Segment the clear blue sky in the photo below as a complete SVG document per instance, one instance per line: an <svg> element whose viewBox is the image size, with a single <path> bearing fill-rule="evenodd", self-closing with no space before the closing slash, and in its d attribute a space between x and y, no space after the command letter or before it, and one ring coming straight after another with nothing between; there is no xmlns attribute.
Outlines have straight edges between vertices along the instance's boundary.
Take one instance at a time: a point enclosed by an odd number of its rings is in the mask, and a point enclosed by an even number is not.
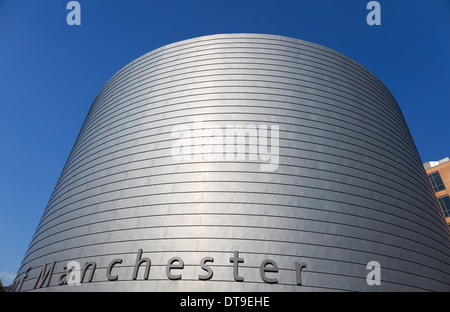
<svg viewBox="0 0 450 312"><path fill-rule="evenodd" d="M238 0L184 0L180 1L166 0L79 0L81 7L81 26L70 26L66 24L67 9L65 0L0 0L0 277L7 285L18 268L93 100L105 82L121 68L134 59L165 44L203 35L222 33L261 33L282 35L310 41L336 50L359 62L382 80L395 96L402 110L423 161L438 160L450 155L450 0L381 0L381 26L369 26L366 22L368 0Z"/></svg>

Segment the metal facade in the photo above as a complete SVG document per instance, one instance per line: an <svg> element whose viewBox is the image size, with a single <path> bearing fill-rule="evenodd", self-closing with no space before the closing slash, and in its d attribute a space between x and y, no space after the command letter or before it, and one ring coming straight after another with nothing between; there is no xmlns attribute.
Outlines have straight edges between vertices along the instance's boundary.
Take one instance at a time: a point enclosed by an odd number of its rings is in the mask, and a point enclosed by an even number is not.
<svg viewBox="0 0 450 312"><path fill-rule="evenodd" d="M420 158L398 105L386 86L365 68L347 57L328 48L300 40L280 36L253 34L227 34L195 38L164 46L135 60L123 68L106 83L94 101L35 233L16 278L16 290L71 291L320 291L450 291L450 254L449 232L429 185ZM261 159L175 159L173 153L175 127L192 127L200 118L204 126L213 124L224 130L229 124L279 126L279 158L276 170L261 170ZM96 266L92 281L88 281L88 272L80 285L57 285L68 261L95 262ZM370 271L366 265L375 260L381 265L381 285L368 285L366 278ZM135 280L133 274L139 249L151 262L148 280L144 278L146 264L141 265ZM208 275L199 262L207 256L215 261L204 262L214 273L205 280L198 277ZM264 268L277 271L264 273L270 282L262 280L261 263L268 259L275 261ZM53 266L47 280L41 275L41 283L36 283L44 265ZM175 260L168 276L168 260L177 256L185 262L183 268L175 268L181 262ZM295 264L304 263L299 286ZM235 272L235 250L242 261ZM109 265L116 280L109 281L107 272Z"/></svg>

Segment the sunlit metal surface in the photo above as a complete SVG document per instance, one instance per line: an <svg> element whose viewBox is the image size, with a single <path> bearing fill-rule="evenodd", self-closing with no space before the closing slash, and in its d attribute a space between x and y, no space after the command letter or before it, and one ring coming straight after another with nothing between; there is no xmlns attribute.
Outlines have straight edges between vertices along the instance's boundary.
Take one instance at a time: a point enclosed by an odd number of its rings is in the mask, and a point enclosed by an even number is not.
<svg viewBox="0 0 450 312"><path fill-rule="evenodd" d="M137 59L123 68L106 83L94 101L21 265L16 282L20 281L29 267L26 280L15 290L76 291L377 291L450 290L449 233L422 168L422 163L401 112L393 96L380 80L359 64L337 52L309 42L279 36L250 34L229 34L200 37L164 46ZM279 126L279 164L274 171L261 171L261 160L175 160L172 152L174 126L185 125L191 127L198 118L206 125L214 124L222 129L231 124ZM95 262L97 266L91 283L85 280L81 285L58 285L58 281L68 261ZM152 261L148 280L144 279L145 264L140 268L135 281L132 277L139 248ZM370 271L365 267L371 260L381 264L381 285L370 286L365 279ZM261 279L260 265L267 258L277 263L278 272L268 272L267 277L276 278L278 283L267 283ZM34 287L43 266L56 262L48 286ZM181 257L185 267L170 271L172 275L181 274L181 279L169 279L166 273L167 263L173 257ZM206 263L214 272L211 278L203 281L197 277L208 273L199 265L203 257L212 257L215 261ZM235 250L243 260L237 273L244 281L235 281L232 261ZM107 281L107 269L113 259L120 259L109 275L117 275L117 280ZM306 264L301 273L301 286L296 281L296 262Z"/></svg>

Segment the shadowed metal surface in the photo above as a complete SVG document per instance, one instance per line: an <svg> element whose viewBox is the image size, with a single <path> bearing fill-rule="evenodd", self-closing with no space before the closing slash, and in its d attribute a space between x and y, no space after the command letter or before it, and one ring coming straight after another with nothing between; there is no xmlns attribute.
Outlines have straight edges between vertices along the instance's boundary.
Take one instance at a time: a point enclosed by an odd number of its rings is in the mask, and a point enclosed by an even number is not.
<svg viewBox="0 0 450 312"><path fill-rule="evenodd" d="M21 291L33 290L43 264L55 262L54 272L48 286L37 290L130 291L379 291L450 290L450 270L449 233L423 170L422 163L398 105L388 89L372 74L359 64L332 50L312 43L280 36L252 34L229 34L200 37L164 46L137 59L123 68L106 83L94 101L35 233L15 281L19 281L31 266ZM170 151L175 140L171 134L176 125L192 125L196 119L225 128L228 124L279 125L279 165L275 171L261 171L259 161L207 161L197 160L175 161ZM76 286L58 285L58 278L72 259L81 263L95 261L97 265L93 280ZM277 284L266 284L260 277L260 264L265 259L275 260L279 270L266 276L279 279ZM381 286L370 286L366 283L367 265L372 260L381 264ZM143 249L142 256L151 259L149 280L143 278L145 268L141 266L137 280L132 279L138 249ZM166 263L175 255L183 259L185 268L172 271L183 276L180 280L170 280L166 274ZM206 281L198 279L198 275L207 273L199 266L202 257L214 257L212 278ZM243 281L233 280L233 264L229 260L236 249L244 262L238 265ZM114 266L115 281L107 281L106 268L115 258L123 262ZM302 286L296 283L295 261L307 263L301 274Z"/></svg>

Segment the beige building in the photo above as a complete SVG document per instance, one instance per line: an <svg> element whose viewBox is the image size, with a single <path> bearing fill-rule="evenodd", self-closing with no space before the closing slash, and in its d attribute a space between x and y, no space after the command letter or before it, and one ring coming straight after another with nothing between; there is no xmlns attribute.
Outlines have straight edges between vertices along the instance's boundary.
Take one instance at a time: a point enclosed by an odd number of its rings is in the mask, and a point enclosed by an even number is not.
<svg viewBox="0 0 450 312"><path fill-rule="evenodd" d="M439 161L431 161L424 164L424 167L429 178L434 191L437 198L446 218L446 222L450 225L450 161L449 156Z"/></svg>

